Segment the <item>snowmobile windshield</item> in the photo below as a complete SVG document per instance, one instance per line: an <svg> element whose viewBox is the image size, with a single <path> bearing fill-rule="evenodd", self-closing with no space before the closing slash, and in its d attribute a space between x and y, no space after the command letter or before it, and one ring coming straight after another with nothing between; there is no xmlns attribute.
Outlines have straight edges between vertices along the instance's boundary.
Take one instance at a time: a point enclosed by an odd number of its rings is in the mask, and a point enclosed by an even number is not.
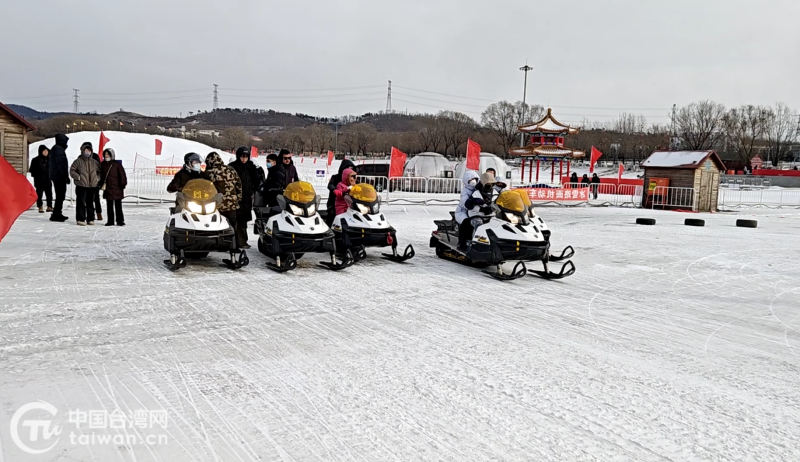
<svg viewBox="0 0 800 462"><path fill-rule="evenodd" d="M216 201L217 190L212 182L204 179L194 179L187 182L182 191L187 201L192 201L200 204L204 204L209 202Z"/></svg>
<svg viewBox="0 0 800 462"><path fill-rule="evenodd" d="M526 189L514 189L513 192L517 192L520 196L522 199L524 205L530 208L532 205L532 203Z"/></svg>
<svg viewBox="0 0 800 462"><path fill-rule="evenodd" d="M350 191L350 195L354 200L362 202L369 204L375 202L377 199L377 193L375 189L372 185L363 183L361 184L357 184L352 187Z"/></svg>
<svg viewBox="0 0 800 462"><path fill-rule="evenodd" d="M283 196L290 201L299 204L305 205L315 201L316 193L313 187L310 183L299 181L288 184L283 193Z"/></svg>
<svg viewBox="0 0 800 462"><path fill-rule="evenodd" d="M525 205L522 198L518 192L511 190L513 191L505 191L500 194L495 203L499 207L504 211L518 213L524 213L525 209Z"/></svg>

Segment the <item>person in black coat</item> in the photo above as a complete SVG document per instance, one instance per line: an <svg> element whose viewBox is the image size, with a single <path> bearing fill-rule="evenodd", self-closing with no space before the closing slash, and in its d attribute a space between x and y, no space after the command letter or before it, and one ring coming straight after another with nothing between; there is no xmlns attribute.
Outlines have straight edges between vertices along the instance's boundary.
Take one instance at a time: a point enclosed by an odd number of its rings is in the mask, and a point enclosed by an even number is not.
<svg viewBox="0 0 800 462"><path fill-rule="evenodd" d="M576 187L579 183L580 182L578 176L576 172L572 172L572 174L570 178L571 187Z"/></svg>
<svg viewBox="0 0 800 462"><path fill-rule="evenodd" d="M268 207L275 207L278 205L277 198L284 190L284 181L285 171L279 164L279 157L275 154L271 154L267 156L267 176L261 187L262 194Z"/></svg>
<svg viewBox="0 0 800 462"><path fill-rule="evenodd" d="M37 195L37 205L39 213L45 213L43 206L43 196L46 196L47 206L47 212L52 212L52 187L49 172L49 161L48 163L49 151L45 145L40 145L38 149L38 156L32 160L29 171L34 181L34 185Z"/></svg>
<svg viewBox="0 0 800 462"><path fill-rule="evenodd" d="M584 187L588 187L591 183L590 179L589 179L587 174L584 174L581 180L581 186Z"/></svg>
<svg viewBox="0 0 800 462"><path fill-rule="evenodd" d="M350 168L356 171L356 167L354 163L348 159L344 159L340 164L338 172L332 176L327 186L329 193L326 209L327 212L326 221L330 227L335 217L335 202L336 196L333 192L341 181L342 183L342 175L345 169Z"/></svg>
<svg viewBox="0 0 800 462"><path fill-rule="evenodd" d="M597 174L595 172L591 180L592 188L592 192L595 200L597 200L598 196L599 186L601 182L601 181Z"/></svg>
<svg viewBox="0 0 800 462"><path fill-rule="evenodd" d="M236 160L228 164L238 173L242 187L242 196L237 213L237 237L238 243L241 248L251 248L247 243L248 238L247 231L247 223L252 220L253 196L259 185L259 173L254 163L250 161L250 148L241 145L236 151Z"/></svg>
<svg viewBox="0 0 800 462"><path fill-rule="evenodd" d="M124 192L127 186L127 178L125 170L122 164L116 160L115 151L111 148L105 148L103 154L104 160L101 164L101 180L100 187L107 202L108 220L105 226L114 226L115 222L117 226L125 226L122 202L125 196Z"/></svg>
<svg viewBox="0 0 800 462"><path fill-rule="evenodd" d="M284 178L284 182L283 186L284 188L294 181L299 181L299 177L295 166L292 160L292 154L289 150L283 149L279 153L280 161L279 167L283 170Z"/></svg>
<svg viewBox="0 0 800 462"><path fill-rule="evenodd" d="M202 161L199 155L193 152L185 155L184 158L185 163L183 168L175 174L174 179L167 185L167 191L171 193L182 191L183 188L190 180L202 178L203 173L201 167Z"/></svg>
<svg viewBox="0 0 800 462"><path fill-rule="evenodd" d="M50 221L63 222L67 221L68 217L64 216L62 212L63 208L63 203L66 197L67 186L70 182L70 177L69 172L70 166L66 154L66 150L68 143L68 137L62 133L55 136L55 144L50 150L48 165L49 177L53 185L55 194L55 201Z"/></svg>

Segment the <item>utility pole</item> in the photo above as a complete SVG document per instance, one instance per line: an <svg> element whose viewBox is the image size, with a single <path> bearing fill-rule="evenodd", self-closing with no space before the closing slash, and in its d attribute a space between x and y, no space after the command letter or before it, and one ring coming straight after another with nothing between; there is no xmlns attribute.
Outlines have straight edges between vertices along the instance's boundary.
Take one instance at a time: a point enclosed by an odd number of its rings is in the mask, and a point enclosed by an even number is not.
<svg viewBox="0 0 800 462"><path fill-rule="evenodd" d="M74 113L78 115L79 109L79 89L73 89L74 95L73 94Z"/></svg>
<svg viewBox="0 0 800 462"><path fill-rule="evenodd" d="M215 111L218 109L218 84L213 84L214 88L214 93L212 110Z"/></svg>
<svg viewBox="0 0 800 462"><path fill-rule="evenodd" d="M392 109L391 100L391 80L389 80L388 83L388 92L387 97L386 112L387 114L391 113Z"/></svg>
<svg viewBox="0 0 800 462"><path fill-rule="evenodd" d="M524 72L524 87L523 98L522 115L520 125L523 125L525 120L526 105L527 83L527 75L529 71L534 69L526 63L527 64L519 69ZM520 132L520 147L524 147L524 132Z"/></svg>
<svg viewBox="0 0 800 462"><path fill-rule="evenodd" d="M671 116L671 125L670 146L670 150L677 150L678 147L677 142L676 121L676 117L677 105L673 104Z"/></svg>

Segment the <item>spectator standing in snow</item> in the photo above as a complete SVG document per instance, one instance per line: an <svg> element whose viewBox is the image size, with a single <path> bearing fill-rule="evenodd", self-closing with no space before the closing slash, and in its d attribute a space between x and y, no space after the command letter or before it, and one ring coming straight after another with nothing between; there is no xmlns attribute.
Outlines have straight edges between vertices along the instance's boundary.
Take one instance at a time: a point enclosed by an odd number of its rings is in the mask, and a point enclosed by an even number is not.
<svg viewBox="0 0 800 462"><path fill-rule="evenodd" d="M127 185L127 178L125 170L121 163L117 162L115 158L115 153L113 149L108 148L103 151L104 160L101 164L101 179L100 188L103 192L103 196L106 200L108 215L108 220L105 226L113 226L116 218L116 225L121 226L125 226L124 217L122 207L122 200L124 197L124 191Z"/></svg>
<svg viewBox="0 0 800 462"><path fill-rule="evenodd" d="M237 173L241 182L242 195L237 214L237 221L238 227L237 231L238 246L249 250L247 230L247 225L252 219L253 197L259 181L259 174L254 163L250 161L250 149L244 146L240 146L236 152L236 160L230 163L229 167L233 168Z"/></svg>
<svg viewBox="0 0 800 462"><path fill-rule="evenodd" d="M344 170L349 169L356 171L356 166L350 159L345 159L340 163L338 171L336 174L332 175L327 186L329 194L326 206L327 215L326 216L326 222L329 226L332 224L336 214L336 197L334 191L342 181Z"/></svg>
<svg viewBox="0 0 800 462"><path fill-rule="evenodd" d="M167 191L171 193L182 191L183 187L192 179L198 179L203 177L202 167L201 169L202 160L198 154L192 152L185 154L184 159L185 164L182 169L175 174L172 180L167 187Z"/></svg>
<svg viewBox="0 0 800 462"><path fill-rule="evenodd" d="M77 159L73 162L70 168L70 176L75 181L76 205L76 216L77 224L81 226L90 225L94 225L95 216L94 211L95 200L94 196L99 187L100 179L100 164L93 158L92 147L85 142L81 149L81 153Z"/></svg>
<svg viewBox="0 0 800 462"><path fill-rule="evenodd" d="M221 215L225 217L234 229L235 234L233 240L234 250L239 250L238 241L235 236L238 234L237 211L242 199L242 188L240 178L234 169L224 164L222 159L219 154L215 152L211 152L206 158L206 169L202 177L212 182L219 193L223 195L222 202L218 209Z"/></svg>
<svg viewBox="0 0 800 462"><path fill-rule="evenodd" d="M69 164L66 154L66 150L68 143L68 137L62 133L55 136L55 145L50 149L49 162L49 176L54 188L55 196L55 202L50 221L61 222L65 222L69 218L63 215L63 204L66 197L67 186L70 182Z"/></svg>
<svg viewBox="0 0 800 462"><path fill-rule="evenodd" d="M571 186L574 188L575 187L579 184L580 181L576 172L572 172L570 179Z"/></svg>
<svg viewBox="0 0 800 462"><path fill-rule="evenodd" d="M37 205L39 213L45 213L43 206L43 196L46 196L47 208L46 212L52 212L52 187L49 172L49 163L48 161L49 151L46 146L40 145L38 149L38 156L32 160L29 171L33 178L37 196Z"/></svg>
<svg viewBox="0 0 800 462"><path fill-rule="evenodd" d="M591 182L587 174L584 174L581 180L581 185L582 187L586 187L590 186Z"/></svg>
<svg viewBox="0 0 800 462"><path fill-rule="evenodd" d="M267 171L267 175L261 189L266 205L270 207L274 207L278 205L277 198L284 191L284 170L278 165L280 160L277 154L269 154L266 161Z"/></svg>
<svg viewBox="0 0 800 462"><path fill-rule="evenodd" d="M595 172L591 180L592 188L592 192L595 200L599 199L598 198L599 186L601 182L601 181L597 174Z"/></svg>
<svg viewBox="0 0 800 462"><path fill-rule="evenodd" d="M282 149L279 155L281 159L281 163L279 166L283 169L284 173L284 182L283 187L285 188L289 184L296 181L299 181L299 177L295 166L292 160L292 153L288 150Z"/></svg>
<svg viewBox="0 0 800 462"><path fill-rule="evenodd" d="M348 195L350 190L356 183L357 174L352 168L347 168L343 171L342 180L337 186L333 193L335 196L335 216L346 212L349 206L344 196Z"/></svg>

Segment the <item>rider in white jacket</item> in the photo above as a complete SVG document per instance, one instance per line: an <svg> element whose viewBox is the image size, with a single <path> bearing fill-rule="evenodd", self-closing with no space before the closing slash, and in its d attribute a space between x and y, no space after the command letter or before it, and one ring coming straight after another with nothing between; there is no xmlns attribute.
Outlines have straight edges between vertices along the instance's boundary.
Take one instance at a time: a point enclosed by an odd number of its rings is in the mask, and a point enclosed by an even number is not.
<svg viewBox="0 0 800 462"><path fill-rule="evenodd" d="M468 170L464 173L462 181L463 183L460 200L455 212L455 219L460 225L467 216L467 209L465 205L467 200L471 197L474 192L479 179L479 175L476 171Z"/></svg>

